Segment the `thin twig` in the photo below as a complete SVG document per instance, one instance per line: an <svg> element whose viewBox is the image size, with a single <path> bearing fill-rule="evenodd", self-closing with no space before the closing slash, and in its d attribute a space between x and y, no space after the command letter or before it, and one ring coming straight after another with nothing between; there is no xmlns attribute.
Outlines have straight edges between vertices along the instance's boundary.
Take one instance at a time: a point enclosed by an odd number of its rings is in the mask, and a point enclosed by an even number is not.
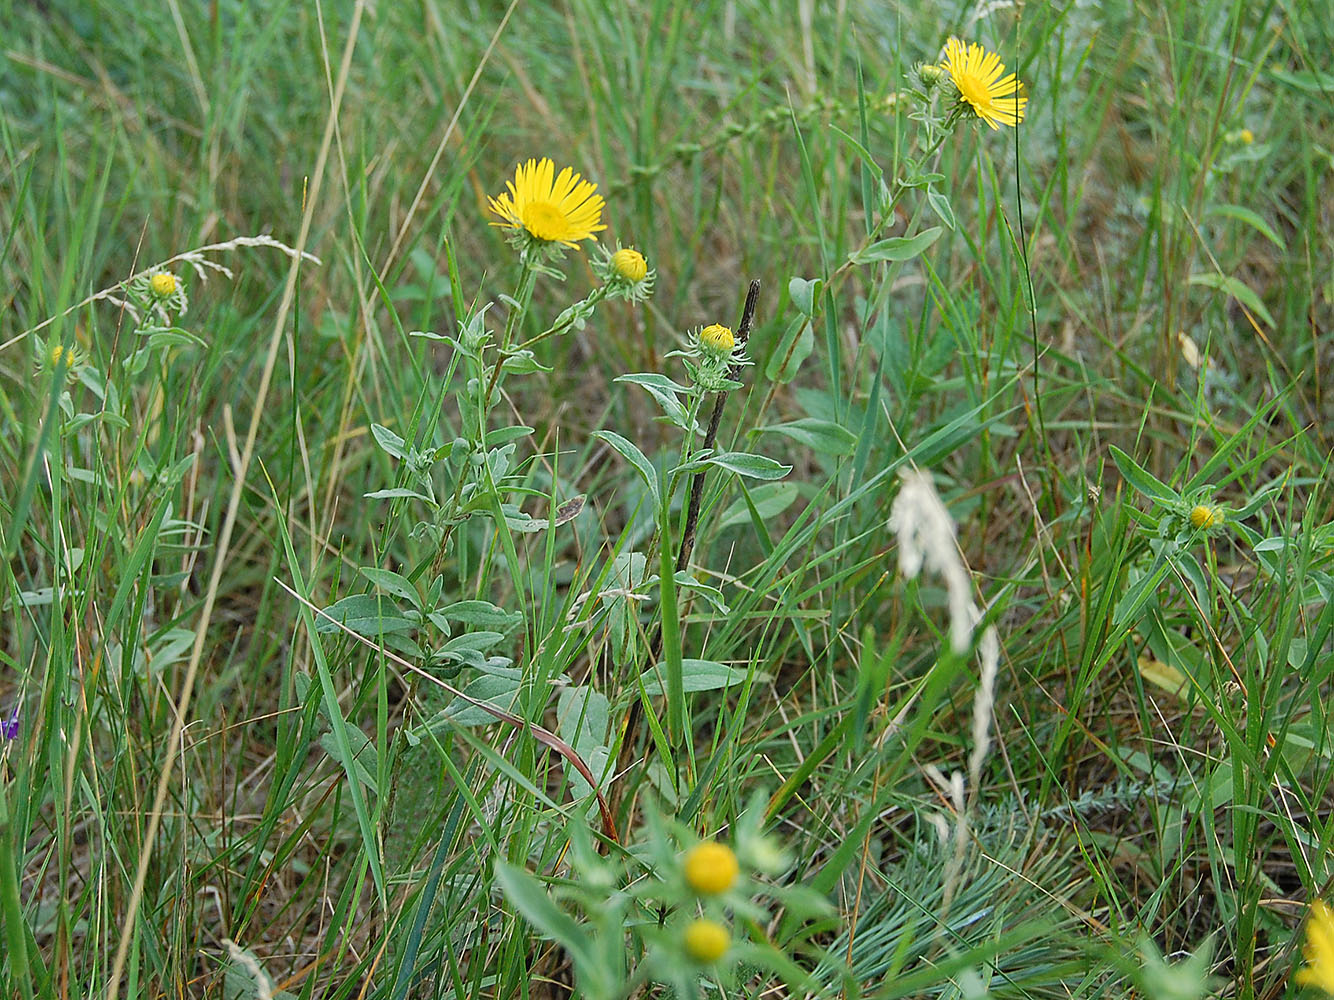
<svg viewBox="0 0 1334 1000"><path fill-rule="evenodd" d="M695 542L706 471L702 470L694 474L680 550L676 561L676 569L679 573L687 567ZM760 285L759 279L751 281L737 335L738 343L742 346L746 345L754 318ZM706 451L714 447L727 394L725 390L716 394L703 446ZM728 373L729 379L736 380L740 373L740 366L734 364Z"/></svg>

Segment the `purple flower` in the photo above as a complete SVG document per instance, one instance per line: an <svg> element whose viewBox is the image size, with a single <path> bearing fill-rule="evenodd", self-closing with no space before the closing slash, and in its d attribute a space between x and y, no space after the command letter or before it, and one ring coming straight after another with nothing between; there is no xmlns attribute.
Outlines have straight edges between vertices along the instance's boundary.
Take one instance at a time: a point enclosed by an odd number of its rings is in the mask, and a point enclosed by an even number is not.
<svg viewBox="0 0 1334 1000"><path fill-rule="evenodd" d="M8 720L0 720L0 737L7 741L13 740L19 735L19 713L21 708L16 704Z"/></svg>

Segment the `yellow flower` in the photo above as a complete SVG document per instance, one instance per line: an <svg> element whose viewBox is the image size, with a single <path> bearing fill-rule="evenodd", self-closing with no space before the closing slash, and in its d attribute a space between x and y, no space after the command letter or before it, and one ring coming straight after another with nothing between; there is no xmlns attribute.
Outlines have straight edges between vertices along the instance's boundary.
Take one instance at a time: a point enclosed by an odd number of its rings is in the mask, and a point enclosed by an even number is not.
<svg viewBox="0 0 1334 1000"><path fill-rule="evenodd" d="M685 855L684 864L685 879L693 891L702 895L712 895L724 892L735 883L739 871L737 859L732 850L726 846L715 842L703 842L694 847Z"/></svg>
<svg viewBox="0 0 1334 1000"><path fill-rule="evenodd" d="M730 935L726 927L715 921L701 918L693 921L685 928L684 935L685 948L690 957L702 964L711 964L717 962L727 951L730 946Z"/></svg>
<svg viewBox="0 0 1334 1000"><path fill-rule="evenodd" d="M1334 912L1324 901L1316 900L1311 907L1306 930L1306 944L1304 950L1306 965L1296 973L1297 983L1304 985L1314 985L1334 996Z"/></svg>
<svg viewBox="0 0 1334 1000"><path fill-rule="evenodd" d="M178 284L176 276L169 272L157 272L150 277L149 282L150 289L154 296L164 299L172 295L177 290Z"/></svg>
<svg viewBox="0 0 1334 1000"><path fill-rule="evenodd" d="M1245 145L1251 145L1254 141L1254 134L1249 128L1243 128L1238 135L1239 140Z"/></svg>
<svg viewBox="0 0 1334 1000"><path fill-rule="evenodd" d="M607 228L601 223L602 197L596 194L596 185L583 179L567 167L554 177L554 164L548 157L540 160L531 159L517 167L514 180L507 183L507 192L489 200L489 209L503 220L492 225L526 231L532 238L543 243L557 243L576 249L578 241L592 238L594 233Z"/></svg>
<svg viewBox="0 0 1334 1000"><path fill-rule="evenodd" d="M58 342L52 342L46 348L44 356L39 357L39 367L63 377L67 380L73 380L77 369L83 365L83 355L76 346L65 346Z"/></svg>
<svg viewBox="0 0 1334 1000"><path fill-rule="evenodd" d="M730 354L735 346L735 335L730 328L717 324L713 324L704 328L699 335L699 341L702 347L711 352L720 355Z"/></svg>
<svg viewBox="0 0 1334 1000"><path fill-rule="evenodd" d="M639 251L631 248L624 248L616 251L611 257L611 265L613 270L619 277L628 282L635 283L642 281L646 277L648 270L646 259Z"/></svg>
<svg viewBox="0 0 1334 1000"><path fill-rule="evenodd" d="M1198 530L1202 529L1206 530L1221 527L1225 519L1224 511L1220 508L1202 504L1198 504L1189 511L1189 520L1192 527Z"/></svg>
<svg viewBox="0 0 1334 1000"><path fill-rule="evenodd" d="M1005 67L996 54L988 52L976 43L966 44L958 39L952 37L947 41L945 59L941 67L950 77L964 102L970 105L976 116L996 130L1001 124L1014 126L1023 120L1027 97L1022 95L1023 86L1013 74L1005 75Z"/></svg>

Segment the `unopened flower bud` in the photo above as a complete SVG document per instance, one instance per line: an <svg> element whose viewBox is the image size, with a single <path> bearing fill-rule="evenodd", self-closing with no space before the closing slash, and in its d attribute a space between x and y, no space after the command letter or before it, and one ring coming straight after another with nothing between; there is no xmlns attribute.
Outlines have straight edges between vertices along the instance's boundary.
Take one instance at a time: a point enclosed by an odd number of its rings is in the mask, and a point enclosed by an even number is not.
<svg viewBox="0 0 1334 1000"><path fill-rule="evenodd" d="M169 272L157 272L150 277L149 282L150 291L158 298L165 299L177 291L178 283L176 276Z"/></svg>
<svg viewBox="0 0 1334 1000"><path fill-rule="evenodd" d="M647 275L648 269L645 257L637 250L630 248L624 248L616 251L611 257L611 266L616 275L628 282L635 283L642 281Z"/></svg>

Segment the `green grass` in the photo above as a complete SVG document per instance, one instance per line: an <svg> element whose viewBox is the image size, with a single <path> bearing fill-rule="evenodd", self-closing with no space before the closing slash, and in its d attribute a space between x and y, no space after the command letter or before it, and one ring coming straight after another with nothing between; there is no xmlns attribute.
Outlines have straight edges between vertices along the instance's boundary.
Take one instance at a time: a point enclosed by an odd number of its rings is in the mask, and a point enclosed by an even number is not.
<svg viewBox="0 0 1334 1000"><path fill-rule="evenodd" d="M737 948L716 977L731 996L952 997L1292 996L1308 903L1334 891L1334 623L1332 94L1329 28L1314 5L1283 3L1033 4L984 14L919 5L739 2L312 4L0 3L0 714L19 708L18 736L0 749L0 981L12 997L253 996L263 975L295 997L538 997L702 989L682 964L678 932L697 904L680 890L679 847L708 835L738 846L748 880L705 910L727 921ZM537 372L508 374L482 403L507 319L529 340L597 285L592 254L569 253L518 318L518 257L484 210L521 158L546 155L596 181L607 200L605 243L640 247L658 275L651 300L602 303L585 327L534 344ZM910 467L928 471L955 521L976 604L1001 640L989 755L975 760L979 650L952 650L948 593L936 572L905 580L889 512ZM737 321L751 279L762 287L746 366L726 398L716 446L783 464L673 469L700 454L631 373L688 379L677 351L691 328ZM1020 129L955 128L925 165L911 72L953 33L985 43L1025 82L1030 101ZM190 301L168 330L141 332L120 282L195 248L266 233L283 246L230 246L173 264ZM423 502L366 493L421 488L410 453L432 453L442 522L423 531ZM698 534L684 572L673 577L694 474L704 472ZM68 384L43 361L56 343L85 362ZM474 360L454 339L470 323L493 340ZM1191 527L1193 505L1222 506L1221 528ZM1168 993L1159 956L1181 969L1191 989ZM865 246L941 227L930 245ZM468 453L513 446L507 469ZM572 758L590 765L606 819ZM787 862L761 871L762 849L782 848Z"/></svg>

